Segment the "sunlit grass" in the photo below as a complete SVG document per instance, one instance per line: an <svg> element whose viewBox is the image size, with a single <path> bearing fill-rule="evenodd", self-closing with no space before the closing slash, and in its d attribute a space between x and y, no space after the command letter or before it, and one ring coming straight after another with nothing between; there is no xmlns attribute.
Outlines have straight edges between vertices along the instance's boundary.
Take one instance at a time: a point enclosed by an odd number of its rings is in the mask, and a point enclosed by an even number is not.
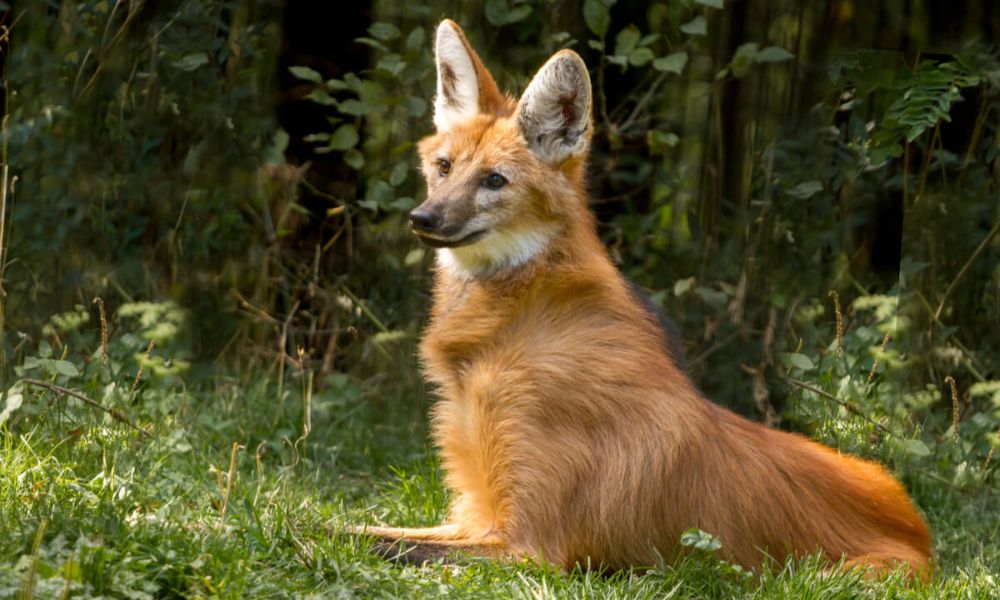
<svg viewBox="0 0 1000 600"><path fill-rule="evenodd" d="M810 559L748 577L710 556L692 556L675 565L660 564L611 575L580 571L568 573L536 564L470 560L462 564L399 568L370 554L363 540L337 533L341 524L371 522L416 525L435 523L445 513L447 498L423 432L413 430L409 416L380 416L367 409L353 410L347 418L335 410L315 421L306 445L301 438L301 401L276 402L268 385L248 385L243 388L187 394L177 414L158 424L150 441L99 416L77 413L72 422L58 422L51 411L13 429L0 431L0 597L36 596L187 597L300 597L307 596L580 598L882 598L999 597L1000 512L994 492L965 493L924 480L913 491L932 524L941 576L927 585L909 584L901 576L870 582L854 574L829 574L827 566ZM238 443L233 481L229 481L232 443ZM239 404L219 397L239 393Z"/></svg>

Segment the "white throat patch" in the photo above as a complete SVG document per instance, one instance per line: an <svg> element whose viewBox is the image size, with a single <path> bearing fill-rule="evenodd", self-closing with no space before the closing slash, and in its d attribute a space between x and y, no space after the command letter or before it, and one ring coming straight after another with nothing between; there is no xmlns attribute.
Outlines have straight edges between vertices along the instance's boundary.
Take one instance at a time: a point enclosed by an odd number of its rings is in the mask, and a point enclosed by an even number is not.
<svg viewBox="0 0 1000 600"><path fill-rule="evenodd" d="M553 225L533 229L510 232L492 232L476 243L456 248L442 248L437 250L437 265L454 276L465 278L474 278L501 269L519 266L528 262L543 251L557 232L557 228Z"/></svg>

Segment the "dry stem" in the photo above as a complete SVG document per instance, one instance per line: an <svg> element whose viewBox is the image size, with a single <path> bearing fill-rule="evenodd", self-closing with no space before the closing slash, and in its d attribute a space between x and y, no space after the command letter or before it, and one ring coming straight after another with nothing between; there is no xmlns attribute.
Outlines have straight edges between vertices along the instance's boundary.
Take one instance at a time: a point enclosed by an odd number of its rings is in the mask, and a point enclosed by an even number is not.
<svg viewBox="0 0 1000 600"><path fill-rule="evenodd" d="M84 402L89 405L108 414L115 420L124 424L134 429L146 437L152 437L148 432L133 423L120 412L110 407L106 407L77 391L47 382L34 379L24 379L21 381L25 384L44 388L62 395L74 398Z"/></svg>

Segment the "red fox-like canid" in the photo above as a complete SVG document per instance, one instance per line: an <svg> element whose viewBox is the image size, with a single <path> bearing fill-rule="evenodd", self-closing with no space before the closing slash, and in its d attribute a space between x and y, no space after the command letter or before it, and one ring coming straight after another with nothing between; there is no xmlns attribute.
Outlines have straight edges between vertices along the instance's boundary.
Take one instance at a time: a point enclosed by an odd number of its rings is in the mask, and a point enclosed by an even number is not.
<svg viewBox="0 0 1000 600"><path fill-rule="evenodd" d="M503 95L456 23L446 20L437 29L435 44L437 76L433 134L418 144L429 195L410 215L411 228L420 240L437 249L433 312L420 347L422 365L440 397L433 411L432 428L453 502L446 524L424 529L369 527L359 530L378 538L383 548L402 546L434 552L452 548L487 556L526 556L571 568L578 564L614 569L677 557L682 531L695 526L720 538L722 557L748 567L818 552L830 560L883 572L900 565L923 577L930 568L930 535L926 525L899 482L878 464L847 456L795 434L769 429L717 406L703 398L671 350L670 335L617 270L598 237L586 202L585 175L591 127L592 95L587 67L573 50L558 51L539 70L519 100Z"/></svg>

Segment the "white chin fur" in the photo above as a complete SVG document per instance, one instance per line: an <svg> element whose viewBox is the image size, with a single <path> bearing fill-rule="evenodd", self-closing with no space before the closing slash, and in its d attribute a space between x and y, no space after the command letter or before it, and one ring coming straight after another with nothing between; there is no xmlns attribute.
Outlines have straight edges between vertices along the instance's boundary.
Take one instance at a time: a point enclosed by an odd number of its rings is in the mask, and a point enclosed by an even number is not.
<svg viewBox="0 0 1000 600"><path fill-rule="evenodd" d="M544 227L533 230L513 232L492 232L476 243L456 248L442 248L437 250L437 263L440 268L456 276L471 277L481 276L501 269L515 267L525 264L544 250L555 234L555 227Z"/></svg>

